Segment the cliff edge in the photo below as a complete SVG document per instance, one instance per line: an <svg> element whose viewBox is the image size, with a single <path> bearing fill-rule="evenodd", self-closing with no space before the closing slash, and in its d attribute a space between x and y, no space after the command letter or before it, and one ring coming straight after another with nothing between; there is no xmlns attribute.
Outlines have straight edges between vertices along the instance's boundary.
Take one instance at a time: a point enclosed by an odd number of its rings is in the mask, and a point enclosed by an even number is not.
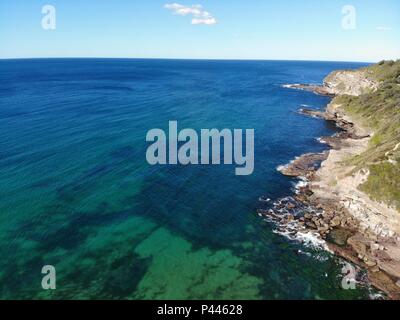
<svg viewBox="0 0 400 320"><path fill-rule="evenodd" d="M400 60L396 61L385 61L354 71L335 71L326 77L322 86L293 85L285 87L313 91L318 94L325 94L334 96L325 112L301 109L302 113L334 122L342 131L332 137L322 137L321 141L331 146L332 150L319 156L307 154L295 160L281 170L283 174L305 178L309 181L296 197L300 202L319 210L317 215L306 214L295 216L300 227L313 229L328 241L328 245L333 252L367 269L370 280L376 287L384 291L393 299L400 299ZM323 160L318 170L309 163L322 158Z"/></svg>

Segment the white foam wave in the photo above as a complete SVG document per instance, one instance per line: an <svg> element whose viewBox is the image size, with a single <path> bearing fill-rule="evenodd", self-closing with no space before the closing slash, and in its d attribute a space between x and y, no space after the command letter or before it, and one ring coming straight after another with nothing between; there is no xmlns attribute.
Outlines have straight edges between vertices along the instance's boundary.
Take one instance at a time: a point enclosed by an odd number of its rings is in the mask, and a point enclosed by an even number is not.
<svg viewBox="0 0 400 320"><path fill-rule="evenodd" d="M311 231L301 231L297 233L296 238L308 247L309 247L317 249L324 249L322 250L330 251L327 245L325 240L322 239L318 233Z"/></svg>
<svg viewBox="0 0 400 320"><path fill-rule="evenodd" d="M297 86L300 86L300 84L285 84L281 86L284 88L293 88Z"/></svg>
<svg viewBox="0 0 400 320"><path fill-rule="evenodd" d="M316 138L317 141L322 144L327 144L326 140L324 140L324 139L320 137L321 138Z"/></svg>
<svg viewBox="0 0 400 320"><path fill-rule="evenodd" d="M286 169L297 160L302 157L299 156L297 156L287 164L283 165L279 165L276 169L277 171L281 172Z"/></svg>
<svg viewBox="0 0 400 320"><path fill-rule="evenodd" d="M306 229L299 231L298 228L294 226L295 223L293 223L293 226L291 229L288 225L285 229L277 229L272 231L277 234L278 234L287 238L292 241L296 241L302 243L305 247L313 249L322 250L332 253L328 247L326 241L321 238L317 232L311 231Z"/></svg>
<svg viewBox="0 0 400 320"><path fill-rule="evenodd" d="M285 170L286 168L287 170L288 165L280 165L275 169L280 172L281 172Z"/></svg>
<svg viewBox="0 0 400 320"><path fill-rule="evenodd" d="M308 186L309 182L305 177L299 177L300 180L297 182L296 182L294 187L295 189L296 194L298 194L299 193L301 188L304 188Z"/></svg>

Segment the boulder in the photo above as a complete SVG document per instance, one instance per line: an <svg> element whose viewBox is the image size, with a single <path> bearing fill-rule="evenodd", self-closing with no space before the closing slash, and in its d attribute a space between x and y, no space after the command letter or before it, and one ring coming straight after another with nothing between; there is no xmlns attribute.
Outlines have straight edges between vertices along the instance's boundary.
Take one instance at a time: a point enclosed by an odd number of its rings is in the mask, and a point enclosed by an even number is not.
<svg viewBox="0 0 400 320"><path fill-rule="evenodd" d="M340 229L334 229L330 232L328 237L327 240L339 246L345 246L347 243L348 239L352 236L352 232L351 231L339 228Z"/></svg>
<svg viewBox="0 0 400 320"><path fill-rule="evenodd" d="M308 213L305 213L304 215L304 219L309 220L311 220L312 219L312 215Z"/></svg>
<svg viewBox="0 0 400 320"><path fill-rule="evenodd" d="M370 270L372 273L376 273L380 271L380 268L377 266L375 266L370 269Z"/></svg>
<svg viewBox="0 0 400 320"><path fill-rule="evenodd" d="M366 259L364 259L365 264L369 267L374 267L378 264L376 262Z"/></svg>
<svg viewBox="0 0 400 320"><path fill-rule="evenodd" d="M400 279L400 248L399 248L395 246L388 246L386 251L380 251L377 255L378 261L378 265L380 269L384 271L391 276Z"/></svg>
<svg viewBox="0 0 400 320"><path fill-rule="evenodd" d="M330 222L331 226L335 227L340 225L341 221L341 220L339 216L335 216Z"/></svg>
<svg viewBox="0 0 400 320"><path fill-rule="evenodd" d="M371 241L359 233L355 235L349 238L348 237L347 243L360 255L364 257L367 253L367 247L370 245Z"/></svg>
<svg viewBox="0 0 400 320"><path fill-rule="evenodd" d="M375 243L372 243L370 246L372 252L380 250L379 249L379 244Z"/></svg>
<svg viewBox="0 0 400 320"><path fill-rule="evenodd" d="M296 205L292 203L288 203L286 207L288 208L286 209L292 209L296 208Z"/></svg>
<svg viewBox="0 0 400 320"><path fill-rule="evenodd" d="M314 223L309 221L309 222L306 223L306 224L309 228L316 229L317 229L317 227Z"/></svg>

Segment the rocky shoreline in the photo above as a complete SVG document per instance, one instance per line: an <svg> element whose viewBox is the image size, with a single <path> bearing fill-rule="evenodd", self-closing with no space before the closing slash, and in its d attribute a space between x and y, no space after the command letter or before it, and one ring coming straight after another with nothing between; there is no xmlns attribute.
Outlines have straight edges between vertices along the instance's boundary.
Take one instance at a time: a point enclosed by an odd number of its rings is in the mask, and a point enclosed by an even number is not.
<svg viewBox="0 0 400 320"><path fill-rule="evenodd" d="M334 96L334 94L328 89L324 86L320 85L300 84L288 84L283 86L286 88L301 90L313 92L320 95L330 96Z"/></svg>
<svg viewBox="0 0 400 320"><path fill-rule="evenodd" d="M335 254L354 264L366 269L369 281L373 286L386 293L389 299L400 300L400 220L397 211L381 203L374 202L365 194L358 190L358 186L364 181L367 172L352 172L353 168L344 161L365 151L373 134L351 119L345 114L340 106L330 103L325 112L309 109L300 109L300 113L307 116L317 117L327 121L334 121L341 131L331 137L321 137L320 141L330 146L331 150L321 153L313 154L309 153L297 158L287 165L279 168L280 173L288 176L300 178L303 182L298 188L295 196L278 201L274 209L258 212L263 216L275 222L283 230L293 235L307 231L313 232L321 239L325 241L328 249ZM331 95L331 91L324 86L293 85L284 87L312 91L317 94Z"/></svg>

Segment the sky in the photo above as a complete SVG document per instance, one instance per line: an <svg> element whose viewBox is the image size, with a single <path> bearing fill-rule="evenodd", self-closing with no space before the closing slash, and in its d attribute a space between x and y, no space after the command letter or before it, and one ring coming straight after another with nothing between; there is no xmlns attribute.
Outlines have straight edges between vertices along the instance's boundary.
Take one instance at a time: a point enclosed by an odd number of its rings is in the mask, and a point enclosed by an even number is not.
<svg viewBox="0 0 400 320"><path fill-rule="evenodd" d="M400 0L394 0L201 0L4 0L0 0L0 58L90 57L131 58L221 59L311 60L376 62L385 59L400 59ZM55 8L55 16L48 16L49 11L41 12L45 4ZM54 20L56 29L48 29L50 24Z"/></svg>

